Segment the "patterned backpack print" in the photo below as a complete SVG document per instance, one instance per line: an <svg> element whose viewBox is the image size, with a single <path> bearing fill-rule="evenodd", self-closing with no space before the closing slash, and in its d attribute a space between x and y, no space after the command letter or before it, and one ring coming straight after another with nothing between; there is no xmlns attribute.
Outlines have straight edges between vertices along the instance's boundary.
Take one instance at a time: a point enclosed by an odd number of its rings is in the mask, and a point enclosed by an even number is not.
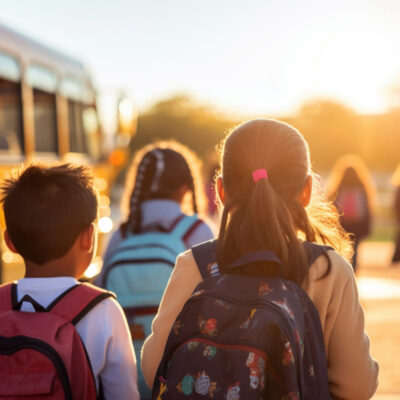
<svg viewBox="0 0 400 400"><path fill-rule="evenodd" d="M330 399L327 375L326 359L321 326L317 310L305 292L296 283L276 278L215 274L215 267L212 275L200 267L204 280L199 284L179 315L171 332L153 385L153 399L217 399L230 400L275 399L279 400L312 399ZM255 253L250 253L254 260Z"/></svg>

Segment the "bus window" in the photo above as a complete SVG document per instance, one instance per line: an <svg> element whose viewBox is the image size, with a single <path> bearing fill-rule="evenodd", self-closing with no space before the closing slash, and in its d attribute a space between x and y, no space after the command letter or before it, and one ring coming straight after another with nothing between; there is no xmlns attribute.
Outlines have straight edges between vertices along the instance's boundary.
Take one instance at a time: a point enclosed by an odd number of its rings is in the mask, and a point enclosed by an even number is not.
<svg viewBox="0 0 400 400"><path fill-rule="evenodd" d="M68 107L69 129L70 152L83 153L87 153L87 147L85 134L84 130L83 119L83 112L84 106L79 102L71 100L68 100Z"/></svg>
<svg viewBox="0 0 400 400"><path fill-rule="evenodd" d="M20 67L18 61L12 57L0 52L0 156L18 156L22 155L24 146L23 141L22 108L20 77Z"/></svg>
<svg viewBox="0 0 400 400"><path fill-rule="evenodd" d="M101 144L99 138L99 125L96 110L94 107L86 107L83 111L83 123L84 129L88 151L91 156L94 160L99 160L101 157Z"/></svg>
<svg viewBox="0 0 400 400"><path fill-rule="evenodd" d="M4 53L0 52L0 76L5 79L16 82L20 81L21 75L20 66L17 60L14 58Z"/></svg>
<svg viewBox="0 0 400 400"><path fill-rule="evenodd" d="M41 66L35 65L30 65L27 70L27 81L33 88L34 116L35 138L35 151L41 153L58 153L57 130L56 103L55 91L57 86L57 77L55 73Z"/></svg>
<svg viewBox="0 0 400 400"><path fill-rule="evenodd" d="M35 151L42 153L58 153L57 132L56 105L55 95L38 89L33 89L34 111L35 142Z"/></svg>

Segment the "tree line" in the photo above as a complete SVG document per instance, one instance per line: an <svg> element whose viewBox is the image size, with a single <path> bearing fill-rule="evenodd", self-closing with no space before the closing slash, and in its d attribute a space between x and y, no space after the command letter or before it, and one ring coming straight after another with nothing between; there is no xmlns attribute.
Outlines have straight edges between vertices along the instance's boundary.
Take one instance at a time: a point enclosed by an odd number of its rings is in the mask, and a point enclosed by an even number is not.
<svg viewBox="0 0 400 400"><path fill-rule="evenodd" d="M358 114L348 107L339 103L327 100L315 100L305 103L294 115L280 116L278 118L291 124L298 128L309 143L314 168L318 171L330 169L336 160L344 154L353 153L360 155L371 169L392 172L400 161L400 136L398 132L400 128L400 109L394 109L383 114L375 115L362 115ZM132 143L133 151L152 141L159 139L175 139L187 145L195 151L204 159L208 159L210 155L229 129L246 119L245 118L225 115L217 112L212 108L206 105L200 104L185 94L176 96L160 101L139 116L137 134ZM272 115L264 115L263 117L275 117Z"/></svg>

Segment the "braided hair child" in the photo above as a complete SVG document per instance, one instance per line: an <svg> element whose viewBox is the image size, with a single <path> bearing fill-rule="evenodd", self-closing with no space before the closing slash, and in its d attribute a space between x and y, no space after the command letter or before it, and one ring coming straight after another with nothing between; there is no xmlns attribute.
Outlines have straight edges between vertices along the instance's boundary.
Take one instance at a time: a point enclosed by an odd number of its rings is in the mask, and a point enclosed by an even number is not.
<svg viewBox="0 0 400 400"><path fill-rule="evenodd" d="M163 141L148 145L139 151L135 157L127 177L122 205L127 216L125 220L114 233L109 242L104 258L106 260L113 251L129 232L134 233L139 233L145 230L158 229L167 232L177 220L188 214L201 214L204 207L204 197L200 163L194 153L185 146L175 141ZM197 222L185 236L184 240L187 248L215 237L209 225L199 218Z"/></svg>

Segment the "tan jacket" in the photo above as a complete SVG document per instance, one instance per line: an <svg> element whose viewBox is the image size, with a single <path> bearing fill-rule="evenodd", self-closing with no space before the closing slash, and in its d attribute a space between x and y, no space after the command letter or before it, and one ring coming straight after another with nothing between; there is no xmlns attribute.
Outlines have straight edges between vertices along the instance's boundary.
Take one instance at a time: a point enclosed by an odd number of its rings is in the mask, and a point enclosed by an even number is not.
<svg viewBox="0 0 400 400"><path fill-rule="evenodd" d="M332 266L329 276L318 280L326 271L328 263L324 256L320 256L310 268L308 286L305 290L313 301L319 313L323 331L328 364L328 374L331 395L336 399L362 400L371 398L377 388L378 364L369 354L369 340L364 331L364 313L359 301L357 288L352 267L339 255L333 251L328 251ZM196 286L202 279L191 251L187 250L178 257L177 262L166 289L157 314L152 325L152 333L145 342L142 351L141 364L147 384L151 387L153 383L156 371L161 360L169 333L176 318Z"/></svg>

